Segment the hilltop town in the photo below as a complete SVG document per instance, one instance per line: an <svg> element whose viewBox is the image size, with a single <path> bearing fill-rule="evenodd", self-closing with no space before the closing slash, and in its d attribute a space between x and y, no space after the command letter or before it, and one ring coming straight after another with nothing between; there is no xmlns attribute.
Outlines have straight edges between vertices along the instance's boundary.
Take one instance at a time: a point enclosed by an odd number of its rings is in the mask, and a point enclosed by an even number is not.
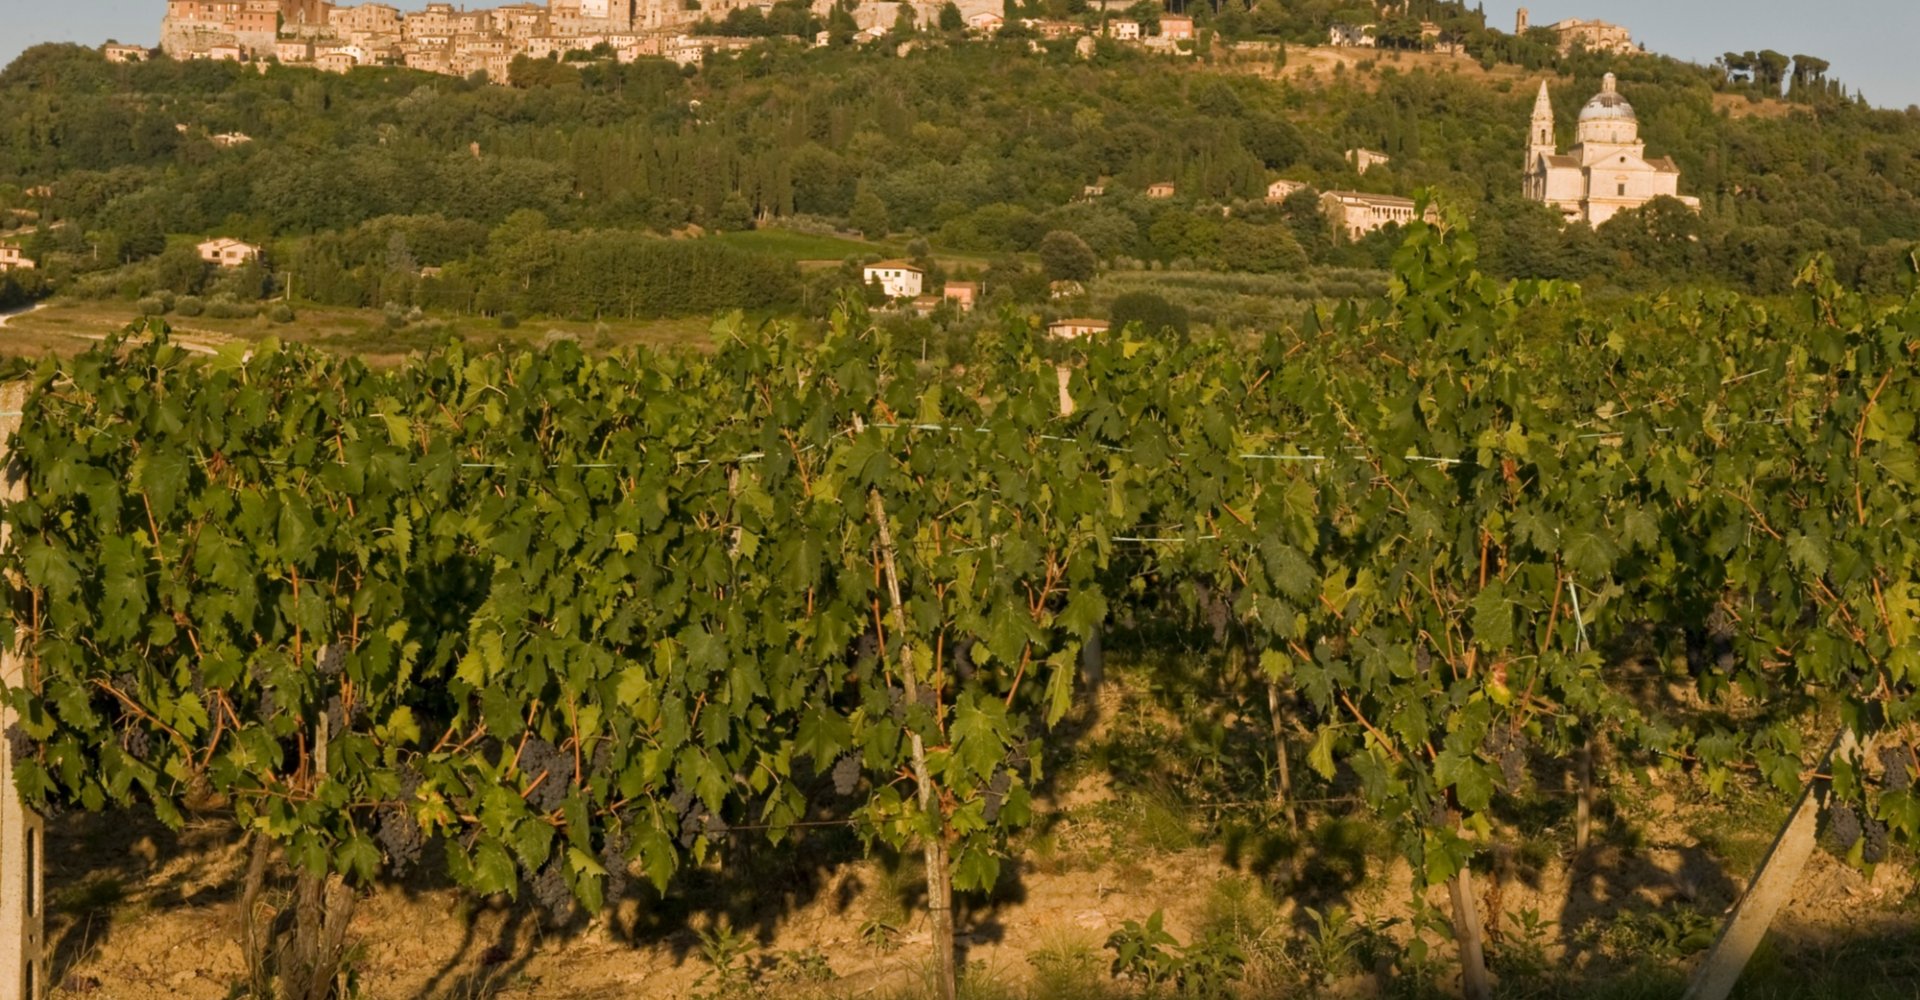
<svg viewBox="0 0 1920 1000"><path fill-rule="evenodd" d="M875 43L901 27L954 26L976 36L992 36L1008 28L1009 7L998 0L887 0L849 5L830 0L550 0L471 9L437 1L411 13L382 2L338 6L323 0L167 0L159 48L172 58L286 64L343 72L362 66L403 66L422 71L508 83L514 59L611 58L627 64L644 57L666 58L680 65L699 64L708 52L744 49L756 39L750 34L710 30L740 14L769 23L776 8L793 8L818 27L841 17L853 43ZM1042 17L1016 18L1014 23L1037 39L1076 38L1081 55L1092 55L1096 36L1169 54L1193 54L1196 35L1194 18L1126 0L1092 0L1079 20ZM1459 38L1443 25L1427 19L1390 21L1411 5L1386 3L1376 6L1377 21L1344 14L1327 26L1327 45L1370 49L1399 44L1458 52ZM1601 21L1571 19L1541 28L1563 55L1575 48L1615 54L1639 51L1627 28ZM104 50L109 59L122 62L146 58L147 49L110 43ZM1516 36L1530 32L1529 13L1519 10ZM806 41L827 45L831 32L822 28Z"/></svg>

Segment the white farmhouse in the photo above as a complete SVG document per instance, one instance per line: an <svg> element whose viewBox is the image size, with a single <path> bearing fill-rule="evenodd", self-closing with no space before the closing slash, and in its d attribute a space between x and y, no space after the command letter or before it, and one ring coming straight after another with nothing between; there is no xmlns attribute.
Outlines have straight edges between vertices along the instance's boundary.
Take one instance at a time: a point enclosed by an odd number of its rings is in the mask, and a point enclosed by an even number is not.
<svg viewBox="0 0 1920 1000"><path fill-rule="evenodd" d="M924 272L918 267L905 260L885 260L864 266L864 281L870 284L877 282L889 298L916 298L923 293Z"/></svg>
<svg viewBox="0 0 1920 1000"><path fill-rule="evenodd" d="M217 238L196 245L201 260L226 268L238 267L259 255L260 247L246 242L231 238Z"/></svg>

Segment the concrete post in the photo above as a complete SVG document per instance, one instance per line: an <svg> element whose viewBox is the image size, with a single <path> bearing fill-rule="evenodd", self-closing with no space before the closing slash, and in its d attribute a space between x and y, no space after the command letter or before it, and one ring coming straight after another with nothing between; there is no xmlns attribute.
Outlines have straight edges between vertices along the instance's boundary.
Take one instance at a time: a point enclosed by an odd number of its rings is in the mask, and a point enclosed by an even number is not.
<svg viewBox="0 0 1920 1000"><path fill-rule="evenodd" d="M14 790L11 741L0 738L0 1000L39 1000L47 994L43 904L44 820L24 807ZM24 485L7 469L10 441L20 426L26 386L16 383L0 386L0 498L10 501L24 497ZM0 678L9 688L25 682L25 660L11 651L0 652ZM7 731L16 720L13 711L0 706L0 735ZM10 543L8 528L0 524L0 550Z"/></svg>

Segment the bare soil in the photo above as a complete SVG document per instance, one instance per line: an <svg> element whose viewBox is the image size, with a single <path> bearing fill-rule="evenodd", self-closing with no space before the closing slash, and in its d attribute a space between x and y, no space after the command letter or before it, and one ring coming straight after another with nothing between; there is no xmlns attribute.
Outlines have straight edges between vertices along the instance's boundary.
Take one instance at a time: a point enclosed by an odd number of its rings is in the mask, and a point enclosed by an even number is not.
<svg viewBox="0 0 1920 1000"><path fill-rule="evenodd" d="M697 932L733 928L764 996L920 996L928 935L917 911L920 888L912 863L864 855L849 835L836 831L791 850L743 847L728 860L683 873L665 898L640 888L599 917L556 928L528 906L503 898L474 900L427 874L370 892L355 915L355 994L375 998L716 998L715 975ZM1254 913L1246 942L1271 950L1258 995L1292 995L1316 932L1307 908L1342 907L1404 943L1412 926L1411 873L1379 829L1348 836L1360 821L1322 816L1305 849L1277 863L1260 861L1259 837L1279 831L1278 817L1256 811L1248 826L1210 825L1209 814L1143 792L1117 750L1104 766L1083 758L1064 770L1039 804L1035 830L1017 843L994 894L965 901L959 924L969 977L1009 997L1032 990L1036 970L1067 955L1105 979L1106 937L1126 922L1164 911L1168 929L1184 943L1231 914ZM1787 812L1787 798L1754 788L1710 800L1683 773L1612 773L1592 847L1576 857L1564 826L1500 830L1501 848L1476 863L1480 901L1498 971L1531 953L1546 975L1601 979L1647 963L1678 981L1700 943L1737 896ZM57 997L225 998L243 978L237 898L246 853L230 823L206 819L174 834L130 815L68 815L49 824L47 889ZM1913 977L1883 997L1920 983L1920 963L1913 960L1915 885L1910 868L1891 862L1863 872L1818 851L1769 939L1775 962L1843 954L1864 940L1908 941L1908 955L1886 959ZM1176 719L1109 693L1075 739L1113 747ZM1321 995L1380 996L1381 979L1351 969ZM1429 934L1443 963L1452 961L1442 937ZM1438 889L1426 901L1444 908Z"/></svg>

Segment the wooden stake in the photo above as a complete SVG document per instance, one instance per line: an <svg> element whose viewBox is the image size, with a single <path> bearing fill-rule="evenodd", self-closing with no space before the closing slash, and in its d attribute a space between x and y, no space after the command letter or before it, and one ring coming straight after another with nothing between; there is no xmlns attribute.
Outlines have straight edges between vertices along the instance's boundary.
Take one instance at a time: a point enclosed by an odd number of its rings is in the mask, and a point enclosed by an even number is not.
<svg viewBox="0 0 1920 1000"><path fill-rule="evenodd" d="M1473 894L1469 867L1463 864L1456 876L1449 883L1449 892L1452 904L1454 928L1462 967L1464 993L1468 1000L1491 1000L1492 994L1491 984L1485 964L1482 928Z"/></svg>
<svg viewBox="0 0 1920 1000"><path fill-rule="evenodd" d="M1289 743L1286 737L1280 709L1280 693L1278 685L1268 682L1267 689L1271 723L1276 755L1278 784L1277 799L1288 824L1290 832L1297 841L1300 831L1290 774Z"/></svg>
<svg viewBox="0 0 1920 1000"><path fill-rule="evenodd" d="M44 820L22 804L15 790L11 741L0 737L0 1000L37 1000L47 994L47 960L44 943ZM21 425L27 386L14 382L0 387L0 494L8 501L25 499L25 482L13 476L9 459L11 440ZM16 649L0 653L0 683L12 688L27 683L25 661ZM0 707L0 735L18 721L11 709ZM11 544L10 528L0 524L0 549Z"/></svg>
<svg viewBox="0 0 1920 1000"><path fill-rule="evenodd" d="M1578 786L1576 804L1575 831L1575 845L1577 854L1587 849L1590 839L1591 817L1591 804L1593 791L1592 776L1592 738L1590 734L1584 738L1576 757L1576 769Z"/></svg>
<svg viewBox="0 0 1920 1000"><path fill-rule="evenodd" d="M1754 878L1737 903L1714 946L1696 970L1684 1000L1726 1000L1780 908L1792 897L1794 884L1814 848L1821 801L1820 778L1809 779L1795 809L1770 848ZM1849 759L1859 753L1860 744L1850 729L1843 727L1816 768L1819 773L1830 773L1830 763L1836 754Z"/></svg>
<svg viewBox="0 0 1920 1000"><path fill-rule="evenodd" d="M951 883L943 814L939 802L934 798L921 734L909 730L910 749L921 809L934 819L934 829L924 844L933 968L940 1000L957 1000L957 984ZM913 664L891 533L881 496L877 489L870 490L870 510L878 531L885 579L888 589L894 628L901 644L900 671L908 705L918 705L918 684Z"/></svg>

